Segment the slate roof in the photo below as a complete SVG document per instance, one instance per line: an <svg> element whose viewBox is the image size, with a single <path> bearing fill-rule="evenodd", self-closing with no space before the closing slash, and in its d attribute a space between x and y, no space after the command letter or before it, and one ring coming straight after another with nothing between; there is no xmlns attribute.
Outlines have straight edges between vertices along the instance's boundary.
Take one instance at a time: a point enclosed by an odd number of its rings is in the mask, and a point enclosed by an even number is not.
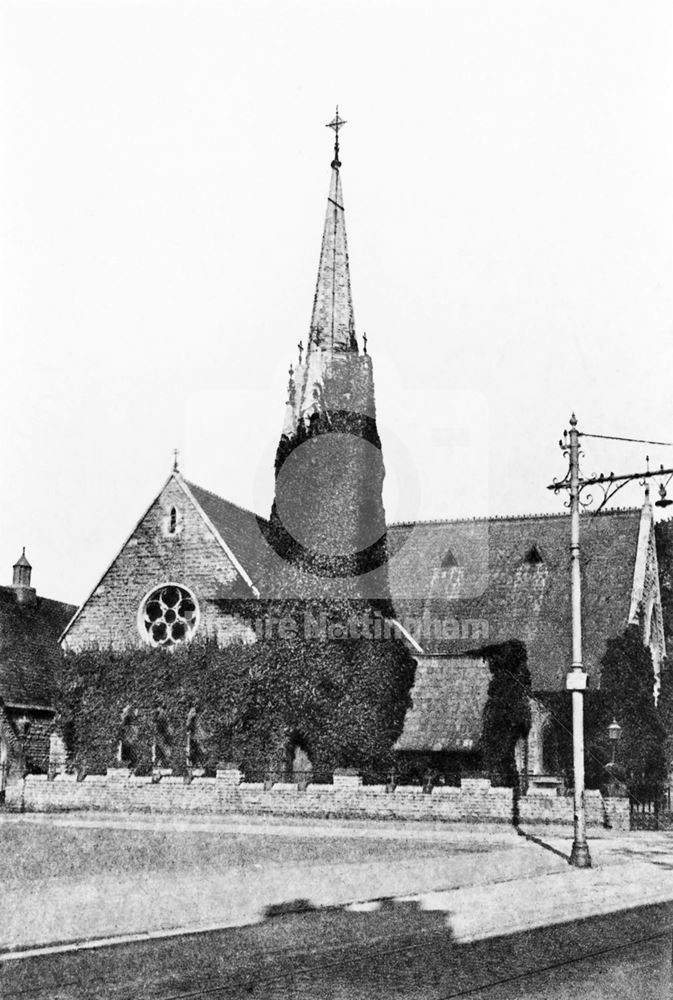
<svg viewBox="0 0 673 1000"><path fill-rule="evenodd" d="M481 658L459 657L448 658L419 655L411 697L412 703L406 715L403 731L394 749L402 751L432 751L471 752L476 749L482 735L483 715L491 675L487 661Z"/></svg>
<svg viewBox="0 0 673 1000"><path fill-rule="evenodd" d="M74 606L40 597L36 598L35 604L18 604L14 588L0 585L0 698L7 705L51 706L53 702L53 685L60 661L59 636L76 610Z"/></svg>
<svg viewBox="0 0 673 1000"><path fill-rule="evenodd" d="M268 545L261 531L267 524L265 519L191 482L185 480L186 485L211 522L254 583L259 588L263 587L265 562L269 559Z"/></svg>
<svg viewBox="0 0 673 1000"><path fill-rule="evenodd" d="M571 660L571 625L569 568L570 516L562 514L474 520L396 524L388 526L390 587L397 616L404 626L423 616L420 632L410 629L426 653L443 653L453 656L475 651L486 645L517 638L526 644L534 691L562 689ZM640 519L639 509L619 509L581 517L584 662L592 684L597 687L600 661L608 639L620 633L627 624L632 588ZM450 551L455 565L441 566ZM472 623L485 622L485 633Z"/></svg>
<svg viewBox="0 0 673 1000"><path fill-rule="evenodd" d="M389 570L390 590L398 621L413 634L426 654L453 656L477 653L486 645L519 638L526 646L534 691L562 690L571 660L571 632L569 566L570 523L568 514L538 515L393 524L388 526ZM619 634L626 626L629 614L641 514L637 507L581 515L584 664L593 687L599 684L599 667L608 639ZM186 485L263 596L273 561L263 534L268 521L190 482Z"/></svg>

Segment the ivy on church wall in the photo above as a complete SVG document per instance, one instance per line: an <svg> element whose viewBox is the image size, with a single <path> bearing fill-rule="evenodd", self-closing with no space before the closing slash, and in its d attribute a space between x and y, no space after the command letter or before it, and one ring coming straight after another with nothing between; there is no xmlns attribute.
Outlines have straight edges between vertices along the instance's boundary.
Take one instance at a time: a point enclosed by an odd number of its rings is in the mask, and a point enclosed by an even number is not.
<svg viewBox="0 0 673 1000"><path fill-rule="evenodd" d="M198 758L191 763L212 772L220 762L237 761L249 776L260 779L265 772L285 769L295 742L307 752L316 773L330 772L334 767L349 766L364 770L382 770L392 762L392 747L402 728L415 666L405 646L397 640L277 638L248 645L236 643L221 648L212 642L194 640L175 649L91 650L66 654L59 705L61 723L73 766L87 773L101 773L116 763L120 742L124 742L124 759L139 773L150 772L159 709L161 713L161 762L179 774L186 769L188 719L191 708L198 710Z"/></svg>

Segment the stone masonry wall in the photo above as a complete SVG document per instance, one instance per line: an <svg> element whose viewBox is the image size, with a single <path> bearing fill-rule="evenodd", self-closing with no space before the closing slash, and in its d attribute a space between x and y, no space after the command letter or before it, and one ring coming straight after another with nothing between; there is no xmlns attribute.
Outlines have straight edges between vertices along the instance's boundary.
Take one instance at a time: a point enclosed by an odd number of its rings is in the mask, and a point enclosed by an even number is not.
<svg viewBox="0 0 673 1000"><path fill-rule="evenodd" d="M120 812L223 814L268 814L278 816L351 819L428 820L444 822L511 823L513 816L513 794L512 789L493 787L488 780L463 779L460 787L440 786L427 795L420 786L399 786L389 793L385 785L362 786L362 778L335 774L333 784L312 784L302 791L296 784L278 783L268 790L263 783L245 783L239 770L219 770L216 778L197 778L188 784L182 778L164 777L157 784L149 777L131 777L126 770L109 770L106 776L90 776L79 782L73 775L61 775L49 782L45 776L31 776L7 789L6 805L10 810L43 811L93 810ZM573 811L572 798L542 794L522 796L519 801L520 821L524 824L550 823L572 825ZM587 822L589 826L629 829L629 807L626 799L603 800L599 792L588 792L587 797Z"/></svg>
<svg viewBox="0 0 673 1000"><path fill-rule="evenodd" d="M195 595L200 611L200 620L195 634L215 636L222 644L237 638L243 641L254 641L254 633L247 623L223 610L222 602L240 595L245 586L237 571L176 479L173 476L136 528L86 603L64 641L66 648L77 650L93 645L120 649L142 645L143 641L137 626L139 607L149 591L169 581L188 588ZM177 510L176 531L171 534L167 529L172 506Z"/></svg>

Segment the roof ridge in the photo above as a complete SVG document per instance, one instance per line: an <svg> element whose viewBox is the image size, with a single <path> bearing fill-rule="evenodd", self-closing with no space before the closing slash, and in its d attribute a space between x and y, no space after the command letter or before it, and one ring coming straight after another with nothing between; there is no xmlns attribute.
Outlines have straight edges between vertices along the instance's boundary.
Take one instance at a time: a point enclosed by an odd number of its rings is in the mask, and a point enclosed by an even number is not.
<svg viewBox="0 0 673 1000"><path fill-rule="evenodd" d="M569 517L569 511L550 512L496 515L486 515L467 517L426 519L420 519L412 521L395 521L387 523L387 528L402 527L411 527L419 525L470 523L483 522L492 522L538 520L549 520ZM599 512L583 511L584 516L612 516L627 513L640 513L640 508L636 506L605 509Z"/></svg>
<svg viewBox="0 0 673 1000"><path fill-rule="evenodd" d="M220 495L185 478L185 481L190 488L195 488L215 499L231 506L244 513L250 514L254 517L266 522L266 518L252 510L225 498Z"/></svg>
<svg viewBox="0 0 673 1000"><path fill-rule="evenodd" d="M42 595L43 594L36 593L36 600L42 604L55 605L63 608L76 610L78 606L69 601L65 601L54 598L49 598ZM6 593L8 595L15 596L16 590L13 585L8 585L0 584L0 592Z"/></svg>

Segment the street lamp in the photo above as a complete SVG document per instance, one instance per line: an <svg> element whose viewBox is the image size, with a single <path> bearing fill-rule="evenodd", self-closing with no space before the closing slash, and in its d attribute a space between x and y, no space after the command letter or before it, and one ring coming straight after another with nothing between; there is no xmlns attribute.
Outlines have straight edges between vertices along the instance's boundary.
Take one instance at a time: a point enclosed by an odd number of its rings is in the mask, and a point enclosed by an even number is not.
<svg viewBox="0 0 673 1000"><path fill-rule="evenodd" d="M665 508L673 504L673 500L667 497L667 492L666 485L668 484L661 483L659 487L659 499L655 502L655 506L662 508Z"/></svg>
<svg viewBox="0 0 673 1000"><path fill-rule="evenodd" d="M572 693L574 796L574 837L570 859L572 865L583 868L591 867L591 859L586 838L584 746L584 695L587 685L587 675L583 668L582 655L581 583L580 562L580 505L587 507L593 500L589 493L585 501L580 500L582 493L588 486L597 486L604 495L595 512L597 514L614 494L628 483L637 480L644 484L652 477L663 476L673 477L673 469L664 469L662 464L659 470L650 471L648 458L646 472L616 476L612 473L585 478L580 476L579 461L580 455L579 436L670 446L669 442L649 441L580 432L577 427L577 418L573 412L570 419L570 431L565 431L559 445L569 464L565 478L555 481L547 487L555 493L568 489L571 520L571 545L572 664L566 680L566 689ZM658 506L665 506L665 489Z"/></svg>
<svg viewBox="0 0 673 1000"><path fill-rule="evenodd" d="M622 734L622 727L617 722L615 718L608 728L609 739L612 745L612 754L611 764L614 769L615 763L615 759L616 745Z"/></svg>

